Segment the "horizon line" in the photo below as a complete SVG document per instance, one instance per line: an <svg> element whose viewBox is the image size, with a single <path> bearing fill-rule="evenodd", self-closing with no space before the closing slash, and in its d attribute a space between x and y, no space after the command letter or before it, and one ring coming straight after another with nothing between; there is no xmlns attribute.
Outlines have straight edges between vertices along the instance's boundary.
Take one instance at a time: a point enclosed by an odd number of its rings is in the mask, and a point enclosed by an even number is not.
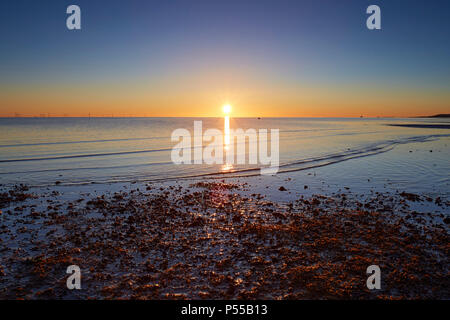
<svg viewBox="0 0 450 320"><path fill-rule="evenodd" d="M104 116L106 115L98 116L94 115L84 116L35 116L22 115L24 116L0 116L0 118L4 119L19 118L37 118L41 119L50 118L110 118L108 119L117 118L223 118L223 116ZM425 118L439 116L437 115L422 115L420 116L233 116L229 116L232 118L236 118L249 119L254 118L258 119L269 118L343 118L366 119L389 118Z"/></svg>

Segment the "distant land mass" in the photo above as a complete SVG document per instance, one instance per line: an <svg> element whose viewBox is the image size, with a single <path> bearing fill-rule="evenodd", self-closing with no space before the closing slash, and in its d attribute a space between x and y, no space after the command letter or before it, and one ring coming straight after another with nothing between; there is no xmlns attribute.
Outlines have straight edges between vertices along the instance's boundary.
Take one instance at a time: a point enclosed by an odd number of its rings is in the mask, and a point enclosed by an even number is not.
<svg viewBox="0 0 450 320"><path fill-rule="evenodd" d="M438 115L426 116L421 116L418 118L450 118L450 114L436 114Z"/></svg>

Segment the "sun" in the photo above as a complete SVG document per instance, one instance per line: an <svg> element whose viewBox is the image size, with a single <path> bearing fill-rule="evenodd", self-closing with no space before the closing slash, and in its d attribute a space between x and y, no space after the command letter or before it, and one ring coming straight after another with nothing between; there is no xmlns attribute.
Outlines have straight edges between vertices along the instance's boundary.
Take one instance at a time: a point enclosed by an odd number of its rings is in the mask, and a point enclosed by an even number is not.
<svg viewBox="0 0 450 320"><path fill-rule="evenodd" d="M231 105L227 104L226 103L223 107L223 111L225 114L229 114L231 111Z"/></svg>

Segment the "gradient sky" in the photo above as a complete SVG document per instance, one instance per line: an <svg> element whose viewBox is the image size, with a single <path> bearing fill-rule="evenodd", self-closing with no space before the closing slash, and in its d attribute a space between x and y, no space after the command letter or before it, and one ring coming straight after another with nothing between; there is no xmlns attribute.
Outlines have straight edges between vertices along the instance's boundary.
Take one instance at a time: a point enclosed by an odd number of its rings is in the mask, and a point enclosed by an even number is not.
<svg viewBox="0 0 450 320"><path fill-rule="evenodd" d="M79 0L63 1L1 0L0 5L0 116L49 114L53 116L110 116L221 116L221 105L227 102L233 105L233 116L378 116L411 116L450 112L450 1L377 0L239 1L183 1L163 0L159 1ZM69 31L66 27L66 7L71 4L80 5L82 13L82 31ZM371 4L380 5L382 12L382 30L372 32L366 28L366 8Z"/></svg>

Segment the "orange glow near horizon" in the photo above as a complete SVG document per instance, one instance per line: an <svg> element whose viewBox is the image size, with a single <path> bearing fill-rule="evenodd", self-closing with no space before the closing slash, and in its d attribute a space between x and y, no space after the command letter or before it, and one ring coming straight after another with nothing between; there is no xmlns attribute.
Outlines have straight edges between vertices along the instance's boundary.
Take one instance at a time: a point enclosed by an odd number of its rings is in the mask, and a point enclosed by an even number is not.
<svg viewBox="0 0 450 320"><path fill-rule="evenodd" d="M27 117L43 116L58 117L70 116L75 117L130 117L223 117L224 107L220 111L212 106L222 105L225 96L230 96L237 106L233 111L233 118L246 117L360 117L399 117L422 116L444 113L449 113L450 92L438 89L389 87L373 88L355 85L326 87L319 87L302 85L284 84L261 83L245 81L225 90L222 83L206 84L203 80L183 87L184 80L177 83L162 83L158 86L147 83L90 85L86 84L76 86L64 85L0 87L0 117L22 116Z"/></svg>

